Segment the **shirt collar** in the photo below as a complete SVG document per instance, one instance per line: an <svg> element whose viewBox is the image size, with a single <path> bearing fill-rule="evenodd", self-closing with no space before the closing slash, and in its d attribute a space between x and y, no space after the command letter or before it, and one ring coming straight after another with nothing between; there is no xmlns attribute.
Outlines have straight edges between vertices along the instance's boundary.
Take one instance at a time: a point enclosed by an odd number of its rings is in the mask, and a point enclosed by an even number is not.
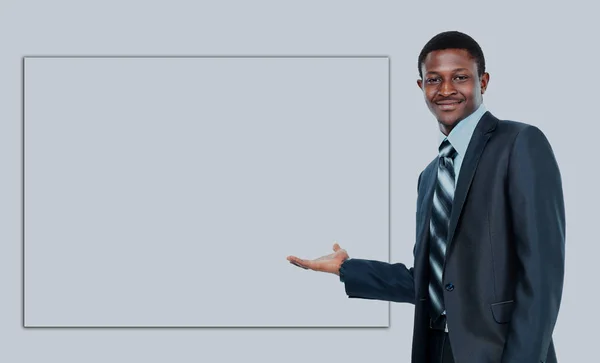
<svg viewBox="0 0 600 363"><path fill-rule="evenodd" d="M477 110L461 121L455 126L447 137L451 144L460 156L461 155L464 157L472 135L480 119L487 110L482 102ZM438 148L446 138L446 136L439 130L438 141Z"/></svg>

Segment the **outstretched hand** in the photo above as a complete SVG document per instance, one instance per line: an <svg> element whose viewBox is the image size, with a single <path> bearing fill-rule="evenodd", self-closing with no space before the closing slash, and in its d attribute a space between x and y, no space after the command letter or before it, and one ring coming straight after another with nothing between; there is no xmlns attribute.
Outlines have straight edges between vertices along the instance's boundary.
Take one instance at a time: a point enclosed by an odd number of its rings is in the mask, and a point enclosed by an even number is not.
<svg viewBox="0 0 600 363"><path fill-rule="evenodd" d="M340 247L338 243L334 243L333 248L334 253L311 260L300 259L300 258L293 256L288 256L287 260L291 263L299 267L316 271L332 273L338 275L341 264L349 257L348 253Z"/></svg>

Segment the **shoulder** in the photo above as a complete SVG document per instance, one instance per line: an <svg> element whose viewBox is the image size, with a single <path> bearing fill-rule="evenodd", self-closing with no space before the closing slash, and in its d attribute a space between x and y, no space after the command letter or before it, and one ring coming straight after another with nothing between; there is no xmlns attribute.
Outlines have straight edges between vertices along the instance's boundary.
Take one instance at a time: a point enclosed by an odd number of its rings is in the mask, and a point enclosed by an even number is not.
<svg viewBox="0 0 600 363"><path fill-rule="evenodd" d="M498 119L496 128L495 133L505 136L511 136L515 137L524 130L531 128L537 128L536 126L520 121Z"/></svg>
<svg viewBox="0 0 600 363"><path fill-rule="evenodd" d="M528 123L510 120L498 120L497 129L494 133L497 138L498 144L504 144L508 153L509 169L523 174L525 168L535 168L540 167L547 162L551 162L553 169L557 164L553 149L547 137L539 127Z"/></svg>
<svg viewBox="0 0 600 363"><path fill-rule="evenodd" d="M505 119L498 119L490 114L492 118L496 119L496 123L493 134L492 139L495 139L494 144L498 147L512 150L511 154L515 155L513 150L522 148L523 146L530 147L534 145L549 147L549 143L547 138L543 131L539 127L525 122Z"/></svg>
<svg viewBox="0 0 600 363"><path fill-rule="evenodd" d="M500 120L498 123L498 131L505 134L510 135L512 140L511 147L513 149L526 145L550 146L547 138L543 131L537 126L523 122L508 120Z"/></svg>
<svg viewBox="0 0 600 363"><path fill-rule="evenodd" d="M432 173L437 172L436 166L437 164L437 158L434 158L425 168L420 174L418 179L418 183L417 190L420 191L422 178L426 178L424 180L428 179Z"/></svg>
<svg viewBox="0 0 600 363"><path fill-rule="evenodd" d="M495 131L501 135L509 135L515 138L519 135L527 137L535 136L544 135L540 128L534 125L520 121L498 119L497 126Z"/></svg>

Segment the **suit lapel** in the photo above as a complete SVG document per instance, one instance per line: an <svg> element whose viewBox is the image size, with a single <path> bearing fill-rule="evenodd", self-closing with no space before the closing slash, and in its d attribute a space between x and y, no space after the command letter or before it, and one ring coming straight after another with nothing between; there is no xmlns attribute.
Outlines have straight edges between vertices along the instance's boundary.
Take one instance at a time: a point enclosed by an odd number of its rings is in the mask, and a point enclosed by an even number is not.
<svg viewBox="0 0 600 363"><path fill-rule="evenodd" d="M482 117L474 131L465 155L459 174L458 182L455 191L452 210L450 219L446 251L446 260L447 260L452 244L459 218L476 170L479 161L486 144L495 128L498 121L488 110Z"/></svg>

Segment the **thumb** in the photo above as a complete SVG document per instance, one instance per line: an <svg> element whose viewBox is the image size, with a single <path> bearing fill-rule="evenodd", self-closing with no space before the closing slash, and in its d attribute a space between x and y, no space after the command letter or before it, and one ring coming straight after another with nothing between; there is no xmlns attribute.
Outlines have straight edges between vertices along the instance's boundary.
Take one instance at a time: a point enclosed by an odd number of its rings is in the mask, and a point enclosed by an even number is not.
<svg viewBox="0 0 600 363"><path fill-rule="evenodd" d="M335 244L334 242L333 251L336 252L341 249L340 245L336 242Z"/></svg>

